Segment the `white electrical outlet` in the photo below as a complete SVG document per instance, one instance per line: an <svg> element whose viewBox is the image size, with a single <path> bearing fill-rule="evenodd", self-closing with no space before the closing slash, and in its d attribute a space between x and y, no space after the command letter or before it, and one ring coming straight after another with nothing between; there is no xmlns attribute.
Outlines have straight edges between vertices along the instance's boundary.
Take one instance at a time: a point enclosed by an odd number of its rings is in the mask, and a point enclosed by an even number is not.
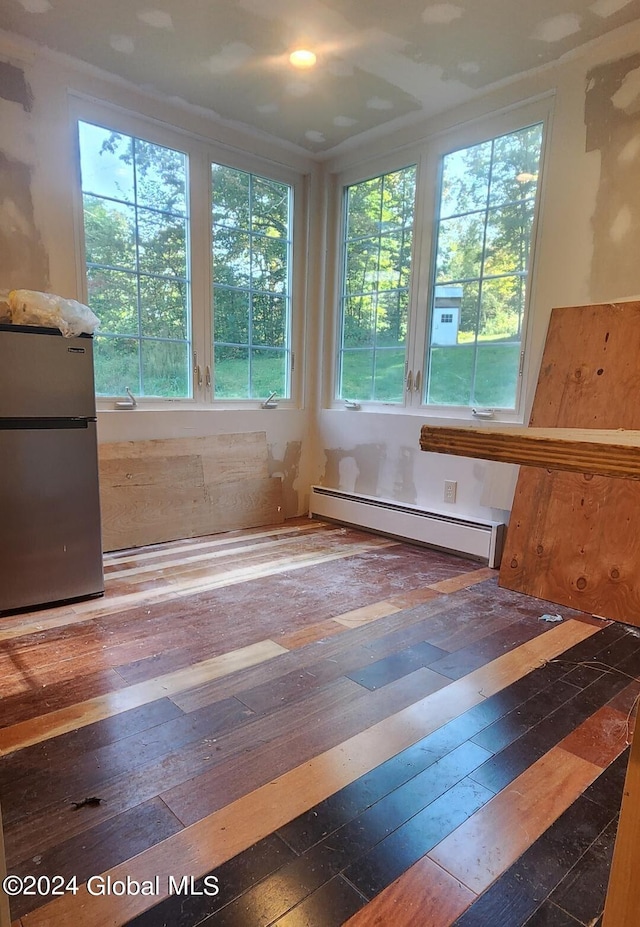
<svg viewBox="0 0 640 927"><path fill-rule="evenodd" d="M445 480L444 485L444 493L443 498L445 502L450 503L455 503L456 499L457 489L457 481Z"/></svg>

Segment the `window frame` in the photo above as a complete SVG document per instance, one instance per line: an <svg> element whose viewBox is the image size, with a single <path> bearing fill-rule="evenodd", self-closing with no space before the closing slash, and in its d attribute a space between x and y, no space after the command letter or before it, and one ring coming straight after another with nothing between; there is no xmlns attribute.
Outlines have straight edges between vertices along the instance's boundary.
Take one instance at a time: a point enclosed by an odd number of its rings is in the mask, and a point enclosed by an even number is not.
<svg viewBox="0 0 640 927"><path fill-rule="evenodd" d="M411 266L413 267L415 259L415 239L417 196L420 172L419 158L411 158L397 167L378 171L360 180L351 181L342 184L340 195L340 230L337 244L339 251L337 259L338 274L336 284L336 308L337 315L334 352L335 362L333 374L333 396L338 404L353 400L356 397L344 396L340 399L336 398L339 391L343 360L343 332L344 320L340 309L345 297L345 283L347 248L346 232L348 223L347 204L348 198L347 193L349 188L359 183L377 179L414 167L416 177L415 181L416 197L414 205L414 219L411 243ZM414 291L414 275L412 274L408 289L409 298L406 343L408 352L410 340L411 310ZM401 407L403 403L386 400L356 400L377 407ZM405 380L407 374L405 354Z"/></svg>
<svg viewBox="0 0 640 927"><path fill-rule="evenodd" d="M292 364L288 374L290 393L288 399L278 398L278 408L298 409L303 407L303 341L305 326L306 256L309 175L286 164L255 155L117 106L69 93L69 121L75 165L74 216L77 291L79 300L86 303L88 298L78 122L83 121L185 153L187 157L190 255L189 275L191 283L189 324L191 340L191 397L136 397L139 406L150 411L174 410L259 409L266 396L255 399L216 398L213 394L212 240L211 221L212 196L211 165L215 163L289 185L292 198L292 247L290 307L290 353ZM113 410L115 400L123 396L96 396L97 411ZM209 386L208 370L212 373Z"/></svg>
<svg viewBox="0 0 640 927"><path fill-rule="evenodd" d="M327 379L331 386L325 393L325 408L344 408L344 400L338 397L339 359L341 336L340 297L344 272L343 259L346 187L415 163L417 167L412 267L407 333L404 402L391 403L357 398L363 412L418 413L426 418L468 422L475 419L472 406L426 404L426 379L435 284L435 255L443 160L447 154L488 141L538 123L542 123L542 144L532 232L517 392L514 410L496 409L493 417L496 421L521 423L524 419L530 361L529 348L535 315L536 270L553 110L553 94L546 94L538 99L526 101L449 128L390 154L355 164L333 174L331 194L332 206L330 227L337 241L332 265L334 313L331 374ZM407 391L408 373L413 381L419 371L420 391Z"/></svg>

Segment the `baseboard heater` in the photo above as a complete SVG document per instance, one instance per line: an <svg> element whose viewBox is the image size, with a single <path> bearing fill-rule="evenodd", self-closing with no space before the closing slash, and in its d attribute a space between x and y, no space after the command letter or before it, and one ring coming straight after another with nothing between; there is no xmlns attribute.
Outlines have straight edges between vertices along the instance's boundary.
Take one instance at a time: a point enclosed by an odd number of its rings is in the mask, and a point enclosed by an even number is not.
<svg viewBox="0 0 640 927"><path fill-rule="evenodd" d="M310 517L315 515L345 524L363 528L386 535L423 543L427 545L464 554L484 560L490 567L497 568L500 563L506 527L503 523L489 521L465 519L425 510L413 505L394 502L374 497L318 486L312 486L310 497Z"/></svg>

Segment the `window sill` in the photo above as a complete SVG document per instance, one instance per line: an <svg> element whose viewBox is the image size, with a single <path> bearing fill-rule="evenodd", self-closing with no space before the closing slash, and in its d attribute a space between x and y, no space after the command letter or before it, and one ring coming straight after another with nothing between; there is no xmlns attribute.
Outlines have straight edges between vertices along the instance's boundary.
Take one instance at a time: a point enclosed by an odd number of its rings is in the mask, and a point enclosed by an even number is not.
<svg viewBox="0 0 640 927"><path fill-rule="evenodd" d="M523 414L509 410L495 410L493 417L475 416L470 407L420 406L405 406L395 403L382 403L358 401L358 408L348 407L342 403L336 402L327 407L324 411L339 412L346 412L350 414L364 413L366 415L376 414L387 415L400 415L430 420L444 425L473 424L479 425L504 424L523 425Z"/></svg>
<svg viewBox="0 0 640 927"><path fill-rule="evenodd" d="M285 411L292 412L301 411L301 407L290 400L279 401L275 408L263 408L261 402L251 400L234 402L202 403L185 400L149 400L139 399L136 406L132 408L115 408L115 400L101 400L97 402L97 415L137 415L151 413L155 415L171 413L203 413L214 414L224 412L256 412L273 413Z"/></svg>

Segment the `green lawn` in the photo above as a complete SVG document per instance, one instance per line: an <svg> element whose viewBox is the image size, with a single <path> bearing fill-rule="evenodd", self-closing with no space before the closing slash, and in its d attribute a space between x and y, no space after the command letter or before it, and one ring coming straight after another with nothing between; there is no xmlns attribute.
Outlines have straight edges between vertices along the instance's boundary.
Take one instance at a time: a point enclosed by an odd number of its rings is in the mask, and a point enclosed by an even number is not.
<svg viewBox="0 0 640 927"><path fill-rule="evenodd" d="M475 388L472 388L474 357L474 344L434 347L431 352L428 402L440 405L474 405L499 408L514 408L521 346L519 342L501 342L489 341L478 343ZM366 351L345 352L342 376L342 397L351 399L402 402L404 386L404 351L377 352L375 375L373 368L373 353Z"/></svg>
<svg viewBox="0 0 640 927"><path fill-rule="evenodd" d="M478 343L475 388L472 392L474 344L465 344L433 348L431 352L431 367L428 388L428 402L440 405L474 405L499 408L514 408L521 343L488 341ZM341 397L356 400L402 403L404 391L405 356L403 349L393 348L379 351L374 356L372 351L345 351L343 359ZM137 392L137 356L131 357L117 353L115 343L98 347L96 361L96 392L106 395L123 395L125 385ZM249 398L247 359L235 357L229 349L220 348L214 368L216 399ZM285 388L284 353L265 352L254 355L252 367L252 398L266 398L274 389L280 398L284 398ZM158 377L148 372L145 383L147 395L181 396L186 389L188 373L183 359L176 357L164 357L163 365L156 361Z"/></svg>

